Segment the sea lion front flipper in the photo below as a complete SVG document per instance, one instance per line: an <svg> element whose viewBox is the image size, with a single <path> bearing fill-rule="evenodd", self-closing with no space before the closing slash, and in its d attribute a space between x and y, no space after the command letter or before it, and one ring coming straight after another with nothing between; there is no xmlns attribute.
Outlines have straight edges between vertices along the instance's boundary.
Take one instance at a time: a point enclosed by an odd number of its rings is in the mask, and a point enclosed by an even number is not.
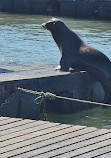
<svg viewBox="0 0 111 158"><path fill-rule="evenodd" d="M64 71L69 71L70 66L71 64L68 57L66 56L68 55L62 55L60 62L61 69L59 70Z"/></svg>
<svg viewBox="0 0 111 158"><path fill-rule="evenodd" d="M57 70L55 71L61 70L61 65L58 65L55 70Z"/></svg>

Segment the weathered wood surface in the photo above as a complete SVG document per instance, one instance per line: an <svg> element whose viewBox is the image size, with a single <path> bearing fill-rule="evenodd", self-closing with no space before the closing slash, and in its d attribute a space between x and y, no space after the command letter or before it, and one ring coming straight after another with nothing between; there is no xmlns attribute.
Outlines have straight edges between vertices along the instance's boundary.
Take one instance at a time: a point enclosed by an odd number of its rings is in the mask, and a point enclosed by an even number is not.
<svg viewBox="0 0 111 158"><path fill-rule="evenodd" d="M19 66L15 65L6 64L8 65L3 64L5 65L0 65L0 81L1 83L7 81L16 81L26 79L24 80L29 79L38 78L52 76L56 76L69 74L69 72L63 72L55 71L55 69L57 65L52 64L50 65L17 65Z"/></svg>
<svg viewBox="0 0 111 158"><path fill-rule="evenodd" d="M11 157L23 158L34 157L44 158L55 157L66 157L89 158L93 157L104 158L110 158L111 156L111 130L103 129L98 129L93 127L89 127L76 125L77 126L71 125L67 125L59 123L54 123L46 121L39 121L27 119L12 118L6 117L0 117L0 157L4 158Z"/></svg>

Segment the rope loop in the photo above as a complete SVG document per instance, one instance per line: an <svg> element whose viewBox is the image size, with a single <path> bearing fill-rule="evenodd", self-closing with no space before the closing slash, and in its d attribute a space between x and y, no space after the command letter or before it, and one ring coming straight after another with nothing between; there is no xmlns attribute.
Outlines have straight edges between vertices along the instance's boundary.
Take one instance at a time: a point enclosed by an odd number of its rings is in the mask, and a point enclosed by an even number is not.
<svg viewBox="0 0 111 158"><path fill-rule="evenodd" d="M39 95L35 100L36 104L41 104L47 100L52 100L56 99L56 95L48 92L44 93L45 92L38 92L38 96Z"/></svg>
<svg viewBox="0 0 111 158"><path fill-rule="evenodd" d="M54 100L56 97L57 96L53 94L48 92L44 93L45 92L39 92L38 91L39 95L35 100L36 104L42 104L43 106L43 111L44 119L42 120L47 121L48 119L48 115L46 111L46 100Z"/></svg>

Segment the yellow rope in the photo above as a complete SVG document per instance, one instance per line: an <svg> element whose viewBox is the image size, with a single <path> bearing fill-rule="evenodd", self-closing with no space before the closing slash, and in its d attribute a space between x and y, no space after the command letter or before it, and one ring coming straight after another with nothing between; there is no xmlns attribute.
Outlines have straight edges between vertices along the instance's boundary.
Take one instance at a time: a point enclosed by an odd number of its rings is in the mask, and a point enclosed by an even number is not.
<svg viewBox="0 0 111 158"><path fill-rule="evenodd" d="M44 93L45 92L41 92L37 94L39 95L35 100L36 104L39 104L43 102L43 100L48 100L46 99L53 100L56 98L56 95L53 94L48 92ZM39 102L39 100L40 100L40 101Z"/></svg>
<svg viewBox="0 0 111 158"><path fill-rule="evenodd" d="M42 103L42 101L47 99L52 100L56 99L57 98L68 100L72 101L76 103L90 104L93 105L103 106L107 106L111 107L111 105L110 104L106 104L102 103L94 102L83 100L76 99L72 98L70 98L59 96L56 95L48 92L44 93L46 92L39 92L25 89L21 88L18 88L18 90L25 92L26 92L39 95L35 100L37 104Z"/></svg>
<svg viewBox="0 0 111 158"><path fill-rule="evenodd" d="M46 110L46 101L47 99L52 100L56 99L56 95L48 92L44 93L45 92L39 92L25 89L21 88L18 88L18 90L22 90L21 91L30 93L40 95L36 98L34 99L36 100L34 100L36 104L42 104L43 105L43 109L44 121L47 121L48 120L48 116Z"/></svg>

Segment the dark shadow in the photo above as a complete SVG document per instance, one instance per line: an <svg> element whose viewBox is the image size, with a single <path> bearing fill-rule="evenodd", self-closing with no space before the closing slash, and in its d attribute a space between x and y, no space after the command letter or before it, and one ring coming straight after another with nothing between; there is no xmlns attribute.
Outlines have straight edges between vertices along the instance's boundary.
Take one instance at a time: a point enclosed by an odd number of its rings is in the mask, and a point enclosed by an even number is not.
<svg viewBox="0 0 111 158"><path fill-rule="evenodd" d="M0 67L0 73L10 73L15 72L13 70L1 69Z"/></svg>
<svg viewBox="0 0 111 158"><path fill-rule="evenodd" d="M5 117L18 118L29 119L36 120L40 119L40 105L37 105L34 101L36 97L37 96L29 93L27 93L15 91L15 93L9 93L11 94L5 101L1 103L0 108L0 116Z"/></svg>
<svg viewBox="0 0 111 158"><path fill-rule="evenodd" d="M50 0L47 5L47 11L46 11L48 15L56 15L56 16L60 15L60 1L58 0Z"/></svg>

